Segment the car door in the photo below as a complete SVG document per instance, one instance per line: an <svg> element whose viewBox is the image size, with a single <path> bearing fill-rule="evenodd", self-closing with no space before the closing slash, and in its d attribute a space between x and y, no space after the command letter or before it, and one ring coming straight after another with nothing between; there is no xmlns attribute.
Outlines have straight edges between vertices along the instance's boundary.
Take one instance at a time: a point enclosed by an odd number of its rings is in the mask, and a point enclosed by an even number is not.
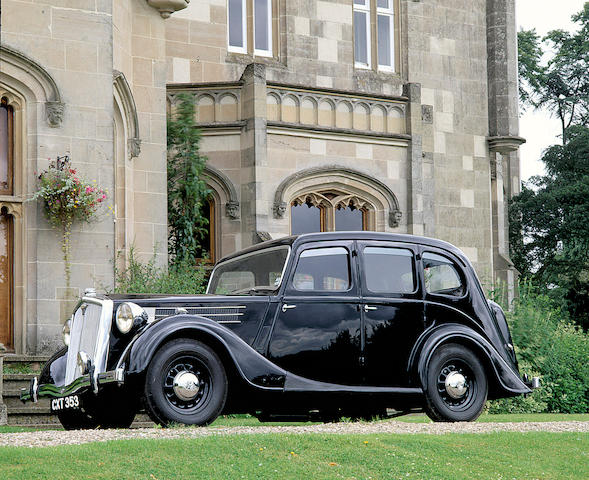
<svg viewBox="0 0 589 480"><path fill-rule="evenodd" d="M364 342L362 354L365 384L373 386L409 386L409 379L407 368L409 355L416 340L425 329L423 299L417 276L417 248L411 245L391 242L366 241L357 243L360 256L361 286L361 309L363 317Z"/></svg>
<svg viewBox="0 0 589 480"><path fill-rule="evenodd" d="M300 376L317 381L347 385L361 385L360 353L361 335L361 319L359 309L359 295L356 262L353 252L354 241L344 242L323 242L304 245L298 250L296 262L291 270L273 330L268 352L270 359L286 370Z"/></svg>

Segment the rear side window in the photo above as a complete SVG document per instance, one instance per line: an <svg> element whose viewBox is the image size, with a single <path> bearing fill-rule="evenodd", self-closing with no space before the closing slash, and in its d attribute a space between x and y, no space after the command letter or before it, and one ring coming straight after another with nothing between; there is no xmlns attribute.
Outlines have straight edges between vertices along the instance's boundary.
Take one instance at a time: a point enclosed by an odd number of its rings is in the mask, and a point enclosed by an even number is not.
<svg viewBox="0 0 589 480"><path fill-rule="evenodd" d="M426 292L434 294L439 294L455 296L459 297L464 295L465 289L459 270L455 263L446 257L433 253L427 252L423 254L423 264Z"/></svg>
<svg viewBox="0 0 589 480"><path fill-rule="evenodd" d="M349 290L351 284L350 279L350 265L348 251L342 247L330 247L305 250L300 255L293 279L293 286L296 290L303 291L345 291Z"/></svg>
<svg viewBox="0 0 589 480"><path fill-rule="evenodd" d="M363 252L365 281L366 281L366 287L370 292L377 293L409 293L414 292L416 287L414 270L413 253L409 250L400 248L382 247L366 247Z"/></svg>

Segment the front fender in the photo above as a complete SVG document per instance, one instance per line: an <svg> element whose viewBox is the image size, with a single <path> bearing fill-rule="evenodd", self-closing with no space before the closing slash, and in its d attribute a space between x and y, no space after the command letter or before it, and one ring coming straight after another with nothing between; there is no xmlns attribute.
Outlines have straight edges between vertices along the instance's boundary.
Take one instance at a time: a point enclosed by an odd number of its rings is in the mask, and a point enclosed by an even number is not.
<svg viewBox="0 0 589 480"><path fill-rule="evenodd" d="M214 321L204 317L192 315L178 315L165 318L152 323L131 341L118 362L117 368L124 366L128 375L135 375L144 373L155 353L164 342L173 338L197 338L209 343L212 348L223 348L228 357L232 360L238 373L245 381L258 388L280 390L284 387L286 372L261 355L233 332Z"/></svg>
<svg viewBox="0 0 589 480"><path fill-rule="evenodd" d="M447 324L433 329L427 337L422 340L420 352L413 356L413 363L412 367L416 372L425 391L428 383L428 366L432 356L436 349L443 344L452 342L467 345L474 348L475 352L484 357L483 360L490 366L500 388L509 394L517 394L530 393L531 391L522 381L517 370L517 366L510 366L496 350L488 340L478 333L464 325L456 324Z"/></svg>

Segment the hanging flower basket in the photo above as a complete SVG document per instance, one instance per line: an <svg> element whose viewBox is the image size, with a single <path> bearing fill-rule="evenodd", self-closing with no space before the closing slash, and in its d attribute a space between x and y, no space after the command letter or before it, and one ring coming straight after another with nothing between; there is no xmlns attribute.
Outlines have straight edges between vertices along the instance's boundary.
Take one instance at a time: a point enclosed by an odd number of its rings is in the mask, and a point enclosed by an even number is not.
<svg viewBox="0 0 589 480"><path fill-rule="evenodd" d="M71 268L70 259L70 253L71 249L70 240L72 225L75 221L90 222L96 217L107 198L107 192L94 183L92 184L79 177L76 170L72 168L68 155L51 162L48 169L38 175L39 190L33 195L32 200L39 199L43 200L43 209L50 225L61 232L62 240L62 249L65 268L66 287L70 287Z"/></svg>

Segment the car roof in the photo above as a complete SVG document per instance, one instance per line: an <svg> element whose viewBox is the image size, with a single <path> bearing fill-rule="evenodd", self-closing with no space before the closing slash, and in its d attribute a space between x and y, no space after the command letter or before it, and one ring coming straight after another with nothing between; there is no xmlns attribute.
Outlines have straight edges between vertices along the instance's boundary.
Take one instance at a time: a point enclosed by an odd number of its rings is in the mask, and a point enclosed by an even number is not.
<svg viewBox="0 0 589 480"><path fill-rule="evenodd" d="M311 242L345 240L384 241L415 244L439 248L455 254L467 264L470 263L462 251L450 243L441 240L428 237L384 232L362 231L342 231L338 232L325 232L311 233L282 237L278 239L271 240L256 244L239 251L220 259L218 264L242 255L273 247L298 245Z"/></svg>

